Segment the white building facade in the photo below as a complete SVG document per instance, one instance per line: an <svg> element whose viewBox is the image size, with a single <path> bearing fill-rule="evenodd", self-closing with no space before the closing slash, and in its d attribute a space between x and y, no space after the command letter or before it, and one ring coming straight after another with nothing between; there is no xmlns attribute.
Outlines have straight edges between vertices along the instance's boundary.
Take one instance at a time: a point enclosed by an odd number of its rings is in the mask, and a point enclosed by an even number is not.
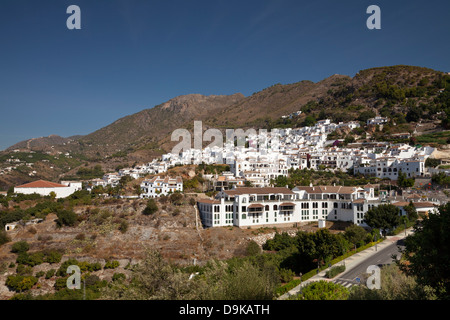
<svg viewBox="0 0 450 320"><path fill-rule="evenodd" d="M272 187L264 188L238 188L220 191L215 199L198 200L198 206L203 224L208 227L236 226L242 228L272 226L291 226L300 223L323 220L340 221L347 221L358 225L365 226L364 215L367 211L381 203L378 198L374 196L374 188L370 185L363 188L336 186L297 187L293 189Z"/></svg>
<svg viewBox="0 0 450 320"><path fill-rule="evenodd" d="M149 180L144 180L141 184L141 192L140 198L154 198L159 197L163 195L166 195L177 192L183 192L183 181L181 177L172 178L170 177L160 178L160 176L157 176Z"/></svg>

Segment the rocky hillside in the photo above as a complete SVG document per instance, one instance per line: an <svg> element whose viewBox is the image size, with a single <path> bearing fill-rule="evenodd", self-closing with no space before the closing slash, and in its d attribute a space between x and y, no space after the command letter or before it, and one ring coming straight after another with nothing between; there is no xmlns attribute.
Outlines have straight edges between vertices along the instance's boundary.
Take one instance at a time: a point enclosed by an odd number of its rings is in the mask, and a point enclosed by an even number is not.
<svg viewBox="0 0 450 320"><path fill-rule="evenodd" d="M177 128L184 128L187 123L193 123L194 120L203 120L208 119L214 115L219 110L223 110L240 101L245 97L241 94L237 94L229 96L205 96L197 94L193 94L175 98L151 109L147 109L135 114L120 119L112 124L82 138L78 141L84 152L89 152L90 149L97 152L113 154L136 151L140 149L156 149L160 146L159 142L169 136ZM93 146L93 148L85 147L87 146Z"/></svg>

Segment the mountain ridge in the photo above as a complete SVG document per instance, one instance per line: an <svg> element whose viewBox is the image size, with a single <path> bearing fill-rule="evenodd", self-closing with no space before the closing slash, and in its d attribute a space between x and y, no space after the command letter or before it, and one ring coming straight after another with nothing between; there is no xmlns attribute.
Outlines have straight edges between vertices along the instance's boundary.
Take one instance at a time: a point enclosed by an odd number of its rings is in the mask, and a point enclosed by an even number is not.
<svg viewBox="0 0 450 320"><path fill-rule="evenodd" d="M113 164L122 163L145 162L170 151L172 146L179 142L171 142L171 133L178 128L193 130L194 121L202 121L204 130L211 128L225 129L242 128L264 128L304 126L321 119L329 118L336 122L357 120L364 122L366 117L378 115L390 117L397 124L419 119L442 121L450 114L449 91L444 89L450 84L450 74L423 67L396 65L397 66L378 67L362 70L352 76L335 74L317 82L305 80L289 84L275 84L246 97L240 93L229 95L212 95L192 94L179 96L148 109L118 119L112 123L87 135L68 138L54 136L26 140L17 144L0 153L0 155L22 148L37 151L68 152L79 156L79 160L104 164L113 158ZM298 111L302 111L301 116L290 119L283 117ZM394 129L409 130L407 126L398 125Z"/></svg>

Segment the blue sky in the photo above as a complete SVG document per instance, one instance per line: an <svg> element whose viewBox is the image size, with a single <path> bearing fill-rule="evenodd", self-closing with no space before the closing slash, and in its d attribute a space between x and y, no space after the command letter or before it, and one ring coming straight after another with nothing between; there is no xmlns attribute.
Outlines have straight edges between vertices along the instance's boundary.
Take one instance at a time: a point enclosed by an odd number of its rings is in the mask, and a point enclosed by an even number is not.
<svg viewBox="0 0 450 320"><path fill-rule="evenodd" d="M107 125L122 117L154 106L180 95L195 93L210 95L241 93L248 96L276 83L292 83L304 80L319 81L334 74L343 74L352 76L360 70L373 67L401 64L421 66L450 72L450 24L448 19L450 4L448 0L411 1L322 0L312 1L290 0L166 0L162 1L120 0L1 0L0 5L0 150L22 140L54 134L66 136L90 133ZM368 30L366 8L374 3L381 8L381 30ZM81 30L67 30L67 7L74 4L81 8Z"/></svg>

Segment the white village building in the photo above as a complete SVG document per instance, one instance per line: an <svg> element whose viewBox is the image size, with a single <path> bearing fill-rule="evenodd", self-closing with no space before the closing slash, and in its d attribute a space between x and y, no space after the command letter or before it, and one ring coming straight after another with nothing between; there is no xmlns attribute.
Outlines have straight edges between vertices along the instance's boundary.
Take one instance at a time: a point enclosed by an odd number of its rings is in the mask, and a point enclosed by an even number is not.
<svg viewBox="0 0 450 320"><path fill-rule="evenodd" d="M141 192L140 198L154 198L159 197L163 195L166 195L177 192L183 192L183 182L182 178L178 176L175 178L168 177L162 178L159 175L149 180L144 180L141 184Z"/></svg>
<svg viewBox="0 0 450 320"><path fill-rule="evenodd" d="M81 190L81 182L63 182L60 184L42 180L37 181L15 187L14 192L18 194L38 194L42 196L49 196L53 191L56 195L56 198L64 198L69 196L75 192Z"/></svg>
<svg viewBox="0 0 450 320"><path fill-rule="evenodd" d="M358 225L365 226L364 215L368 210L382 203L374 194L374 186L368 185L363 188L353 187L333 186L297 187L292 190L278 187L258 188L241 187L230 190L221 190L214 199L203 199L198 201L198 207L203 224L208 227L236 226L241 228L248 227L255 227L292 226L299 223L323 220L342 221L348 221Z"/></svg>

